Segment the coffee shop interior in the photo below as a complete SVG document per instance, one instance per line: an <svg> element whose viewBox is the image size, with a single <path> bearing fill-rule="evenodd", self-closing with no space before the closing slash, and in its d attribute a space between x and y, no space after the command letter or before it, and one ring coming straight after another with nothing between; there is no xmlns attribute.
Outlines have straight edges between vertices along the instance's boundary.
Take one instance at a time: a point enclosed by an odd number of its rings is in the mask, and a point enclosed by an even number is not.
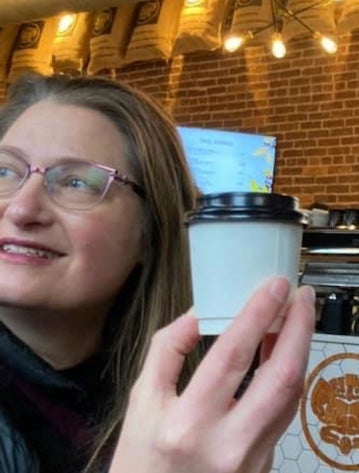
<svg viewBox="0 0 359 473"><path fill-rule="evenodd" d="M240 157L234 155L234 174L246 173L245 179L239 176L239 190L282 193L297 197L308 221L303 233L299 283L313 284L317 293L317 332L339 337L333 350L358 352L359 307L359 0L82 0L0 0L0 103L4 101L8 86L25 71L37 71L46 74L99 75L125 81L157 98L173 116L184 139L193 132L193 150L198 140L206 141L206 132L218 134L215 166L205 175L217 179L223 157L223 140L253 142ZM354 471L359 456L328 461L329 453L318 460L323 467L320 472ZM292 457L285 459L285 449L277 454L278 471L320 471L297 463ZM206 173L198 155L191 157L191 144L183 143L190 166L198 163L193 173Z"/></svg>
<svg viewBox="0 0 359 473"><path fill-rule="evenodd" d="M141 2L134 0L58 0L51 2L43 0L2 0L0 7L0 104L4 99L7 88L23 71L32 70L47 74L58 73L102 75L123 80L154 96L171 112L179 126L202 130L230 131L237 133L228 136L239 139L257 135L263 139L263 147L273 146L272 154L256 150L241 158L252 162L239 165L262 172L262 178L250 179L250 190L266 190L296 196L310 219L303 238L302 279L318 286L318 312L325 311L327 304L345 305L347 296L356 313L356 287L359 283L359 271L355 264L359 247L359 189L358 185L359 171L359 0L221 0L151 1ZM345 332L357 326L352 320Z"/></svg>

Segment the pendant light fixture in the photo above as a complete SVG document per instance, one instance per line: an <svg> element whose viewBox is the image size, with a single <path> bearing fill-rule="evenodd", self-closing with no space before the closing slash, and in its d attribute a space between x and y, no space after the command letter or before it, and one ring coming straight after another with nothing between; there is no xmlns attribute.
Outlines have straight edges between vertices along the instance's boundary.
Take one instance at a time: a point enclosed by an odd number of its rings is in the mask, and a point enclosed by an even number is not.
<svg viewBox="0 0 359 473"><path fill-rule="evenodd" d="M263 4L267 3L267 10L271 12L271 21L264 25L245 31L245 25L240 25L240 31L238 32L238 19L235 27L230 29L229 33L224 40L224 49L228 52L234 52L248 44L254 39L258 42L262 37L266 43L269 36L270 40L269 49L274 57L280 59L286 57L287 49L283 38L287 38L283 29L290 30L294 23L300 27L301 34L308 34L319 43L325 52L329 54L334 54L338 48L338 44L334 35L327 35L320 31L313 28L304 18L309 10L313 11L318 10L318 16L320 13L319 9L327 8L331 7L331 0L320 0L308 2L302 1L302 7L295 10L287 7L288 1L284 0L263 0ZM234 8L240 8L239 16L245 8L252 8L254 20L252 24L255 24L255 2L253 1L240 5L236 3ZM268 36L270 29L273 32ZM243 18L246 17L243 12Z"/></svg>

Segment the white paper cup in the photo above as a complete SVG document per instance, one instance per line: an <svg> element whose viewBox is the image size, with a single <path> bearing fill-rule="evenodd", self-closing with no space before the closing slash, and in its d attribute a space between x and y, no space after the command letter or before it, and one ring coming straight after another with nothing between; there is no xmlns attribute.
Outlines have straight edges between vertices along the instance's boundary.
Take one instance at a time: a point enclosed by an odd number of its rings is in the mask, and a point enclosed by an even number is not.
<svg viewBox="0 0 359 473"><path fill-rule="evenodd" d="M291 196L276 194L248 193L224 193L207 195L200 198L196 209L188 213L187 220L189 234L192 284L195 312L199 320L200 333L204 335L216 335L222 333L228 326L257 288L272 276L284 276L288 278L293 288L297 286L303 225L307 219L299 209L298 200Z"/></svg>

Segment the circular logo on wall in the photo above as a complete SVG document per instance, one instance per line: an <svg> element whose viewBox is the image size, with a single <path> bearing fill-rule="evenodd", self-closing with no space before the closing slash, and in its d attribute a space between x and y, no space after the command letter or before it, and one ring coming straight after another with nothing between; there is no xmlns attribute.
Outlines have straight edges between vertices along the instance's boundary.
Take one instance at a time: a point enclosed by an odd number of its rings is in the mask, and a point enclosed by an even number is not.
<svg viewBox="0 0 359 473"><path fill-rule="evenodd" d="M37 48L40 39L43 27L43 22L34 22L30 23L26 23L21 26L16 44L16 49L20 49Z"/></svg>
<svg viewBox="0 0 359 473"><path fill-rule="evenodd" d="M301 423L305 437L311 448L319 458L332 467L342 471L359 471L359 353L338 353L323 360L309 375L300 408Z"/></svg>
<svg viewBox="0 0 359 473"><path fill-rule="evenodd" d="M98 36L111 33L114 17L116 9L112 8L108 8L97 12L94 19L93 36Z"/></svg>
<svg viewBox="0 0 359 473"><path fill-rule="evenodd" d="M161 6L161 4L160 0L151 0L143 3L140 8L138 15L137 22L139 25L144 24L155 23L159 14Z"/></svg>

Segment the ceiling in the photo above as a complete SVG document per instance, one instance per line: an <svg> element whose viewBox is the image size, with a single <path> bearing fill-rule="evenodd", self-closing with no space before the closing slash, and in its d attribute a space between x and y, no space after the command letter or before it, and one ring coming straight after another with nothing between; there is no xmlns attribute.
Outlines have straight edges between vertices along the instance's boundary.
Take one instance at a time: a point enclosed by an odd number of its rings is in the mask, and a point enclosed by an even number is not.
<svg viewBox="0 0 359 473"><path fill-rule="evenodd" d="M133 3L137 3L141 0L0 0L0 27L12 23L20 23L31 20L53 16L65 11L77 12L82 11L100 10L111 6L113 7Z"/></svg>

